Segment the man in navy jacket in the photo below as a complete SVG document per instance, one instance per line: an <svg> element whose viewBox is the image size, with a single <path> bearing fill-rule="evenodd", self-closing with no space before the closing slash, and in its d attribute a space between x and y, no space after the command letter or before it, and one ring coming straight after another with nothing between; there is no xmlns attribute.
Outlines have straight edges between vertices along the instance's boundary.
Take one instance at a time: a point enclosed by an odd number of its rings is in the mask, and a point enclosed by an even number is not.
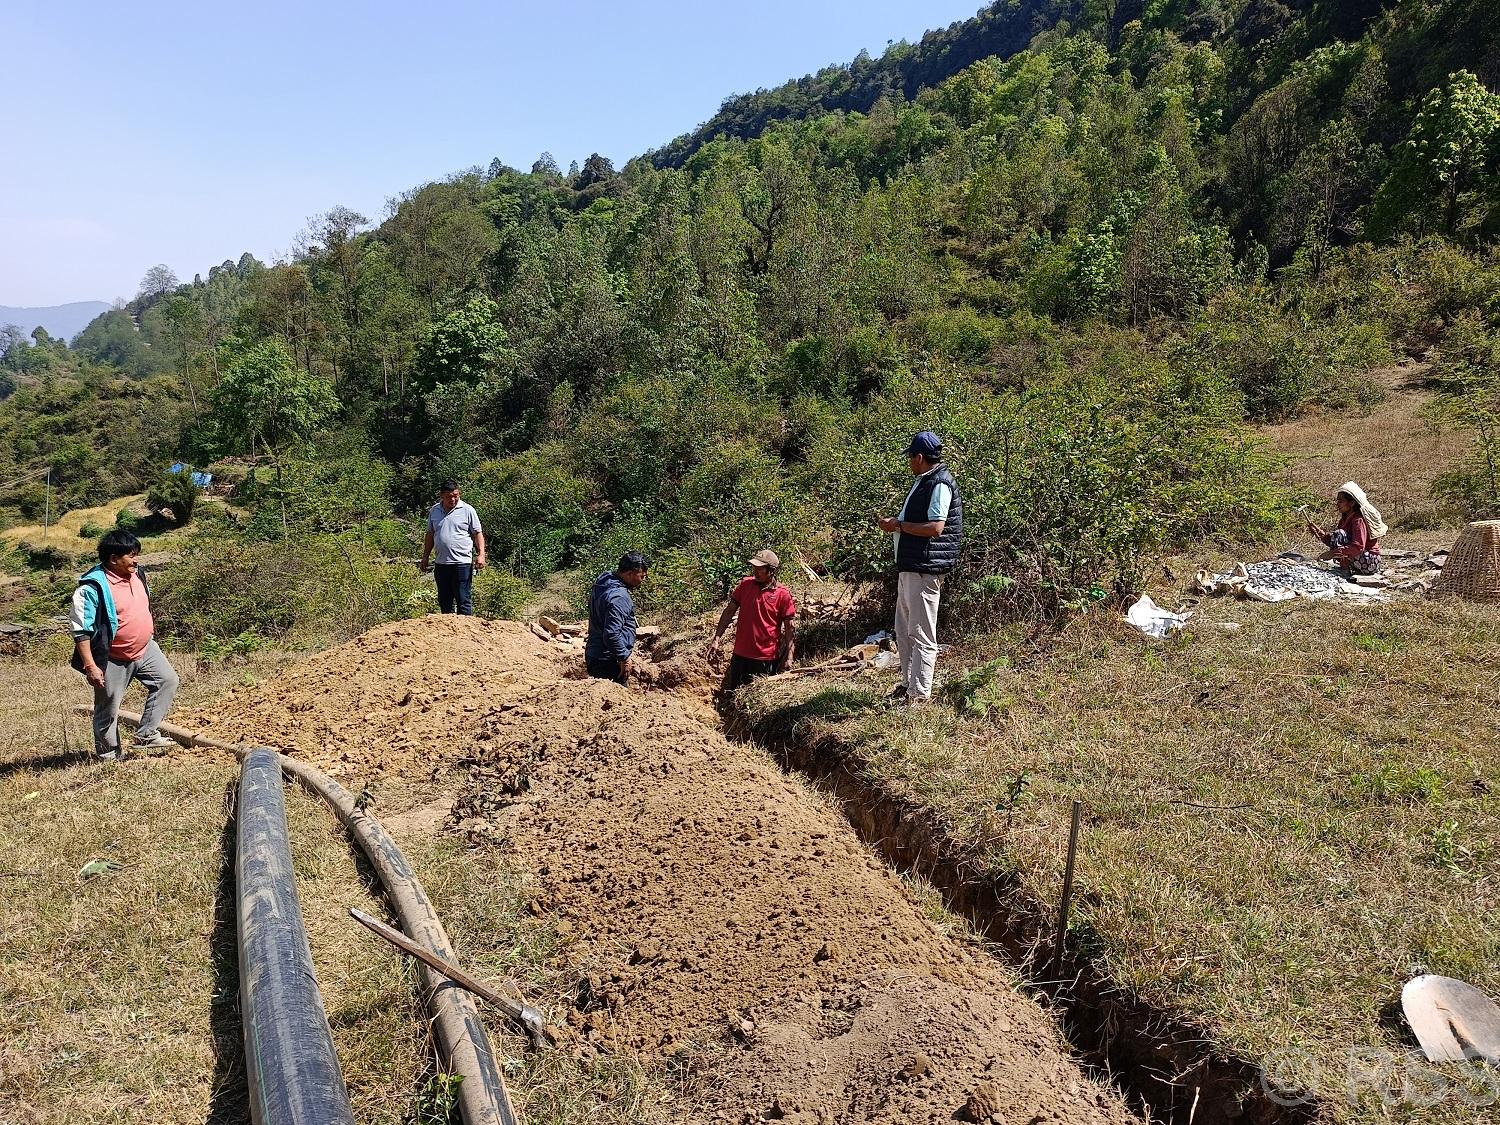
<svg viewBox="0 0 1500 1125"><path fill-rule="evenodd" d="M637 625L635 607L631 592L639 587L648 575L649 562L641 552L631 551L621 557L616 571L602 574L595 581L589 594L589 625L585 653L586 666L590 676L612 680L623 685L628 683L631 656L635 645Z"/></svg>
<svg viewBox="0 0 1500 1125"><path fill-rule="evenodd" d="M892 695L918 707L931 697L937 650L937 619L943 579L957 566L963 535L962 503L956 481L943 460L943 442L934 432L926 431L914 435L905 453L915 481L898 515L877 520L880 530L893 534L898 582L894 633L901 665L902 681Z"/></svg>

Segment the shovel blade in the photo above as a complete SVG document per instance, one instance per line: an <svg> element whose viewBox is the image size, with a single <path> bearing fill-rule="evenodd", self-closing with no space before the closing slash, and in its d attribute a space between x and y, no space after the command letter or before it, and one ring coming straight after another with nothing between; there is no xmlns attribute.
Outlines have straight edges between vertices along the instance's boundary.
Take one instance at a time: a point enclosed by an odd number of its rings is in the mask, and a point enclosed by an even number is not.
<svg viewBox="0 0 1500 1125"><path fill-rule="evenodd" d="M1461 980L1431 974L1415 977L1404 986L1402 994L1403 1011L1426 1057L1432 1062L1461 1062L1478 1057L1500 1065L1500 1007L1481 990Z"/></svg>

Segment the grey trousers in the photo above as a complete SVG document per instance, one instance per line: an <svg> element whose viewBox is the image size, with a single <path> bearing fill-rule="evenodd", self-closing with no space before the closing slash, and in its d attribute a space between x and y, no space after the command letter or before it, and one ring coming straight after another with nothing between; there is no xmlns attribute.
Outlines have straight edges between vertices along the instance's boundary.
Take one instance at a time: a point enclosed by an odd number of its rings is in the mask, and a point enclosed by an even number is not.
<svg viewBox="0 0 1500 1125"><path fill-rule="evenodd" d="M894 631L904 684L910 699L924 700L930 697L938 648L937 635L937 620L943 576L902 571L898 576L897 600Z"/></svg>
<svg viewBox="0 0 1500 1125"><path fill-rule="evenodd" d="M136 738L148 739L159 733L158 728L170 707L179 684L179 677L154 639L134 662L122 663L110 660L104 668L105 688L95 690L93 725L96 753L119 749L118 714L131 681L136 678L146 687L147 695Z"/></svg>

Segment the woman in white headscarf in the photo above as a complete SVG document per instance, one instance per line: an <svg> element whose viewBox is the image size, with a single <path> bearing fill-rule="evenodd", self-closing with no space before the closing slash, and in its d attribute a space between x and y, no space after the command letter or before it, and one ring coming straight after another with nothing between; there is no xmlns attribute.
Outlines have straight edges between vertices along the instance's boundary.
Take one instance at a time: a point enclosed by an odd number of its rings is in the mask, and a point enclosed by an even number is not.
<svg viewBox="0 0 1500 1125"><path fill-rule="evenodd" d="M1364 492L1357 483L1350 481L1340 487L1335 498L1340 517L1338 527L1330 532L1310 521L1307 529L1329 548L1320 558L1337 561L1345 577L1377 574L1380 568L1380 539L1389 531L1379 512L1369 501Z"/></svg>

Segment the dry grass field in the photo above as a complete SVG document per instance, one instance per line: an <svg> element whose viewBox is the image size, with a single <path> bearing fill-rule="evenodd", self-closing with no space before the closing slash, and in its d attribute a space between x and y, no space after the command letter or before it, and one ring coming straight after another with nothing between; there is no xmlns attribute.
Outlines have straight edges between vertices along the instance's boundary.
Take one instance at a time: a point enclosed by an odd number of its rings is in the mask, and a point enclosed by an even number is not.
<svg viewBox="0 0 1500 1125"><path fill-rule="evenodd" d="M1363 486L1394 530L1413 530L1441 524L1443 513L1437 511L1429 493L1434 479L1465 452L1471 439L1460 431L1435 427L1422 416L1422 408L1431 398L1424 382L1428 368L1423 363L1372 370L1366 376L1386 393L1365 415L1325 411L1261 430L1273 447L1292 458L1287 472L1292 481L1326 497L1343 482L1352 478Z"/></svg>
<svg viewBox="0 0 1500 1125"><path fill-rule="evenodd" d="M1154 644L1112 625L1079 629L1044 654L1013 649L1013 665L981 683L969 698L992 710L979 719L940 704L914 713L885 705L886 682L832 686L805 680L765 687L750 705L759 724L805 723L803 737L832 733L869 778L914 800L971 847L980 866L1018 874L1027 890L1043 904L1057 900L1070 802L1079 796L1086 807L1074 936L1103 959L1115 979L1148 1000L1201 1023L1216 1043L1255 1061L1289 1046L1310 1051L1332 1077L1350 1047L1409 1045L1393 1012L1403 982L1414 971L1446 972L1500 992L1500 891L1495 878L1500 825L1500 767L1493 716L1500 697L1500 610L1431 601L1377 607L1275 606L1226 601L1201 606L1193 628L1177 639ZM950 671L994 658L993 643L951 655ZM1341 1106L1336 1120L1387 1121L1368 1106ZM1461 1106L1411 1120L1469 1122Z"/></svg>
<svg viewBox="0 0 1500 1125"><path fill-rule="evenodd" d="M89 1121L173 1125L247 1121L237 996L231 824L227 804L237 773L232 764L173 755L112 766L92 763L78 753L90 743L86 718L65 714L71 704L88 701L87 689L50 646L22 660L0 659L0 697L8 700L0 736L0 1121L8 1125L61 1125ZM349 905L384 914L335 819L315 800L291 786L287 806L297 877L319 981L357 1120L388 1125L419 1125L442 1120L427 1033L411 970L401 957L347 918ZM524 914L514 878L494 851L437 839L432 818L396 816L390 824L438 909L461 956L483 975L514 975L539 1000L555 999L573 983L552 966L555 939L546 925ZM576 1059L564 1051L531 1056L492 1014L486 1024L508 1058L507 1077L528 1121L650 1122L660 1113L662 1091L631 1059ZM264 674L286 657L261 657L257 666L199 674L190 658L179 658L183 707L211 699L240 677ZM86 879L78 871L92 859L115 860L120 870Z"/></svg>
<svg viewBox="0 0 1500 1125"><path fill-rule="evenodd" d="M0 541L12 546L24 545L36 550L50 548L67 555L86 556L93 552L97 536L83 536L82 532L85 527L113 528L120 512L145 501L145 493L116 498L100 506L72 510L58 517L50 526L45 528L41 524L13 526L0 533Z"/></svg>

